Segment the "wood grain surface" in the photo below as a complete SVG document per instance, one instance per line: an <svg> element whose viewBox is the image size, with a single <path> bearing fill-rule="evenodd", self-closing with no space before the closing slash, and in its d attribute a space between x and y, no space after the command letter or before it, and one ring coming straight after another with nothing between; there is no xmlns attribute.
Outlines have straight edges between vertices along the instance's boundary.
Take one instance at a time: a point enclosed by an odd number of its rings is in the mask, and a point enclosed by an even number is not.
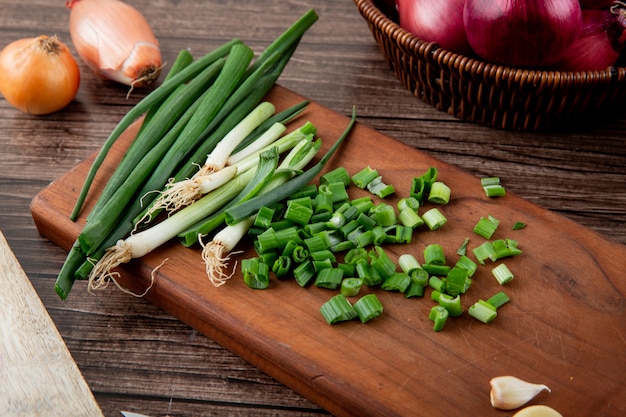
<svg viewBox="0 0 626 417"><path fill-rule="evenodd" d="M87 384L44 306L8 245L2 233L0 233L0 323L0 407L0 415L7 417L16 417L41 415L50 416L103 416Z"/></svg>
<svg viewBox="0 0 626 417"><path fill-rule="evenodd" d="M501 131L464 123L419 101L403 88L388 67L352 1L264 1L262 6L251 0L233 2L177 0L128 0L145 14L158 36L165 61L171 63L181 48L189 48L196 56L237 35L258 52L307 8L314 6L321 17L304 39L278 82L284 86L339 113L348 115L353 104L358 105L361 123L477 177L492 175L501 176L509 192L588 228L618 244L626 243L626 114L606 120L582 120L575 128L553 132L529 133ZM61 302L53 291L54 281L66 252L38 234L28 208L34 196L98 149L117 122L142 96L139 89L126 100L126 88L94 77L81 61L81 90L73 103L57 114L39 117L22 114L0 99L0 227L66 343L106 416L118 416L121 409L129 409L154 416L294 416L327 415L327 412L147 300L133 298L112 288L96 297L81 291L73 292L71 302ZM70 44L64 2L0 0L0 44L5 45L14 39L52 32ZM612 342L623 344L623 334ZM495 411L488 415L500 416L509 414Z"/></svg>
<svg viewBox="0 0 626 417"><path fill-rule="evenodd" d="M612 342L623 333L626 314L623 307L626 282L620 278L626 267L626 247L610 242L586 228L510 194L501 198L486 198L477 178L359 124L325 169L345 167L352 175L367 165L373 167L398 191L384 202L392 204L409 195L411 180L433 166L438 169L438 178L453 189L452 203L437 207L448 217L448 224L435 231L417 231L411 244L386 247L393 260L408 252L422 261L424 248L433 242L443 246L450 266L457 260L456 250L466 237L470 237L469 251L484 241L470 232L481 216L492 215L502 222L495 239L511 238L518 241L524 254L480 267L468 292L463 298L463 309L502 290L512 298L493 324L483 325L466 315L450 322L444 332L434 333L427 314L434 303L428 298L406 300L401 294L367 288L378 295L386 309L382 317L366 325L356 322L327 326L319 312L320 306L337 292L316 288L301 289L293 280L274 280L267 291L248 290L238 269L226 286L215 288L207 281L197 248L187 249L174 242L128 265L120 282L138 295L151 285L153 271L156 281L145 297L337 416L458 415L486 415L492 410L489 400L489 378L509 374L548 385L554 393L538 399L570 416L579 411L588 416L597 410L615 417L626 411L626 388L622 385L626 362L621 344ZM33 219L41 233L68 251L78 234L90 207L75 224L68 217L91 162L86 161L44 190L32 202ZM309 121L316 126L326 150L345 128L347 118L313 102L294 125ZM278 86L265 98L281 110L305 99ZM93 204L107 177L123 154L124 146L119 147L115 158L109 158L88 203ZM512 283L501 287L491 275L491 268L505 262L517 277ZM232 262L255 255L249 240L236 248L242 251ZM517 220L529 224L522 231L510 230ZM439 402L442 388L452 398ZM368 194L352 188L352 198ZM130 130L124 139L127 144L135 132ZM85 291L84 280L75 290Z"/></svg>

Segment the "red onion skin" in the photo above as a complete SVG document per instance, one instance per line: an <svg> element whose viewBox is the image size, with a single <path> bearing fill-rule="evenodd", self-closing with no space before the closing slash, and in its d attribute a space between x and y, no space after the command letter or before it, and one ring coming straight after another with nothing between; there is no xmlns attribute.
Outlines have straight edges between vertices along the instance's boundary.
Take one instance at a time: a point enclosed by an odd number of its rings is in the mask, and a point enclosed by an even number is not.
<svg viewBox="0 0 626 417"><path fill-rule="evenodd" d="M513 67L544 68L554 63L559 59L559 55L577 39L582 23L582 11L578 0L466 0L464 12L464 20L466 31L470 45L475 52L484 59L492 63Z"/></svg>
<svg viewBox="0 0 626 417"><path fill-rule="evenodd" d="M618 38L623 35L625 28L623 20L618 19L618 16L605 9L583 9L583 23L580 36L564 53L551 69L565 71L597 71L604 70L616 63L623 48Z"/></svg>
<svg viewBox="0 0 626 417"><path fill-rule="evenodd" d="M429 42L435 42L443 49L465 55L474 55L468 41L463 21L463 12L465 0L396 0L399 17L399 25L420 39Z"/></svg>

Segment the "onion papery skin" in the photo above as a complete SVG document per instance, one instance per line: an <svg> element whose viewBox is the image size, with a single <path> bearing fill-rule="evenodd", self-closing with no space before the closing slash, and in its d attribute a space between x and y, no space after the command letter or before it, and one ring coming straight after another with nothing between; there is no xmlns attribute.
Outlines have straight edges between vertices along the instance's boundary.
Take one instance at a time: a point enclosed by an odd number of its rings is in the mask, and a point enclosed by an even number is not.
<svg viewBox="0 0 626 417"><path fill-rule="evenodd" d="M464 23L470 46L482 58L492 63L514 67L542 69L554 63L559 59L561 53L577 39L582 25L582 10L577 0L466 0L464 12Z"/></svg>
<svg viewBox="0 0 626 417"><path fill-rule="evenodd" d="M162 61L159 43L145 17L132 6L117 0L68 0L66 4L70 11L69 23L72 42L79 56L98 76L130 86L141 87L149 85L158 79L161 69Z"/></svg>
<svg viewBox="0 0 626 417"><path fill-rule="evenodd" d="M443 49L465 55L473 55L466 33L463 21L463 12L465 0L396 0L396 6L398 11L400 27L410 32L418 38L427 42L435 42Z"/></svg>
<svg viewBox="0 0 626 417"><path fill-rule="evenodd" d="M24 112L36 115L40 115L52 113L62 109L72 101L78 92L80 84L80 71L77 63L67 46L53 36L42 35L35 38L26 38L14 41L7 45L0 53L0 91L6 100L14 107Z"/></svg>
<svg viewBox="0 0 626 417"><path fill-rule="evenodd" d="M620 52L623 47L618 45L616 39L612 39L608 31L610 29L615 29L618 23L615 15L608 10L604 9L583 9L583 24L580 36L564 53L558 61L553 65L552 69L563 71L595 71L604 70L615 64L619 57ZM625 27L621 27L622 33ZM613 35L617 35L616 31Z"/></svg>

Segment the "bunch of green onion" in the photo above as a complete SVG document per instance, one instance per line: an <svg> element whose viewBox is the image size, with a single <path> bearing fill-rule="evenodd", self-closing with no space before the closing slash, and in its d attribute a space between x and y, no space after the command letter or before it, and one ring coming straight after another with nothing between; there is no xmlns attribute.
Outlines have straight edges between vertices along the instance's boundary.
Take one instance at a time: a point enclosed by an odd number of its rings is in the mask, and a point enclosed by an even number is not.
<svg viewBox="0 0 626 417"><path fill-rule="evenodd" d="M318 15L311 8L254 59L254 52L239 39L234 38L195 60L187 50L182 50L163 83L144 98L124 116L105 141L88 174L70 217L73 221L78 218L95 176L113 144L132 123L144 117L138 132L86 219L86 224L71 249L55 283L56 292L63 300L67 297L76 279L90 279L90 289L105 286L111 277L109 268L93 268L108 252L135 230L146 228L156 220L160 207L150 210L151 203L166 190L168 185L192 176L216 149L222 148L221 161L237 154L252 144L277 123L285 124L301 112L308 103L304 102L273 115L273 106L261 102L273 86L292 56L305 32L317 21ZM213 214L241 192L254 173L267 143L246 155L241 154L240 163L220 174L221 178L205 191L209 193L182 209L177 212L192 212L196 215L177 226L179 230L168 233L174 236ZM237 137L227 144L220 145L223 138L230 134ZM151 248L145 247L137 250L132 257ZM218 172L226 168L227 163L220 162ZM252 163L247 157L258 159ZM167 240L166 235L157 241Z"/></svg>

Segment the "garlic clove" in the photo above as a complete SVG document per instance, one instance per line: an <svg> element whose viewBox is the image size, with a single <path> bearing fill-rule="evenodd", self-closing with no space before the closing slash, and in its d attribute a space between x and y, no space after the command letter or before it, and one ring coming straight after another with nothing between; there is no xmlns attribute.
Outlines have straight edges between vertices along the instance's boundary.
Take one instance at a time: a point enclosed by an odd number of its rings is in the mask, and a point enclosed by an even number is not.
<svg viewBox="0 0 626 417"><path fill-rule="evenodd" d="M541 392L545 390L550 391L547 385L530 383L512 376L502 376L493 378L490 382L491 388L490 396L492 407L503 410L511 410L522 406L532 399Z"/></svg>
<svg viewBox="0 0 626 417"><path fill-rule="evenodd" d="M531 405L533 406L526 407L515 413L512 417L564 417L559 412L552 408L544 405Z"/></svg>

